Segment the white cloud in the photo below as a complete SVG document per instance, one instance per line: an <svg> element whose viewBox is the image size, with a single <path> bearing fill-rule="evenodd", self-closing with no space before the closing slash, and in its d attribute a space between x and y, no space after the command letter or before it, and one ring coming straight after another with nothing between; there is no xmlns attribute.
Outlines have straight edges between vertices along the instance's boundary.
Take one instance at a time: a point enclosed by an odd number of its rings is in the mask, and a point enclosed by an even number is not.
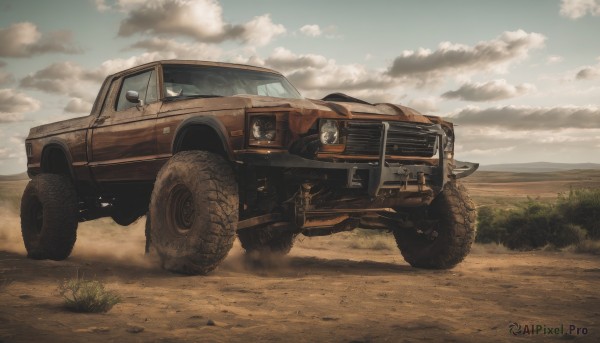
<svg viewBox="0 0 600 343"><path fill-rule="evenodd" d="M0 123L18 121L22 120L24 113L37 111L40 107L40 102L24 94L13 89L0 89Z"/></svg>
<svg viewBox="0 0 600 343"><path fill-rule="evenodd" d="M234 63L241 64L245 64L257 66L265 66L265 60L264 60L254 53L242 53L244 54L239 54L235 55L228 59L229 62Z"/></svg>
<svg viewBox="0 0 600 343"><path fill-rule="evenodd" d="M238 40L248 44L252 44L260 46L268 44L273 38L286 32L284 25L273 23L269 14L257 16L247 23L234 25L224 21L222 8L218 1L212 0L157 0L153 1L120 1L119 5L121 9L127 13L127 17L121 21L118 33L119 36L127 37L137 34L142 34L156 36L186 36L201 42L219 43L228 40Z"/></svg>
<svg viewBox="0 0 600 343"><path fill-rule="evenodd" d="M270 56L265 60L265 64L281 72L307 68L316 68L318 69L326 67L329 62L324 56L313 54L298 55L282 47L279 47L274 49Z"/></svg>
<svg viewBox="0 0 600 343"><path fill-rule="evenodd" d="M438 82L445 77L455 77L488 70L501 71L507 68L510 64L528 57L529 51L543 47L546 37L538 33L528 33L522 30L510 32L505 32L493 40L480 42L473 46L444 42L439 45L437 50L433 51L423 48L405 51L393 61L388 70L389 75L398 78L413 79L423 85L432 82Z"/></svg>
<svg viewBox="0 0 600 343"><path fill-rule="evenodd" d="M114 73L140 65L151 62L163 59L167 59L176 58L176 55L174 53L166 52L146 52L136 56L132 56L128 58L122 58L112 59L102 62L101 66L97 70L102 71L105 75L109 75Z"/></svg>
<svg viewBox="0 0 600 343"><path fill-rule="evenodd" d="M241 37L243 41L251 45L262 46L266 45L271 42L273 38L286 32L284 25L273 23L268 13L264 15L255 17L250 21L243 25L243 30Z"/></svg>
<svg viewBox="0 0 600 343"><path fill-rule="evenodd" d="M105 12L109 10L110 10L111 6L107 5L105 0L94 0L94 4L99 12Z"/></svg>
<svg viewBox="0 0 600 343"><path fill-rule="evenodd" d="M593 16L600 16L600 0L562 0L561 3L560 14L571 19L577 19L589 14Z"/></svg>
<svg viewBox="0 0 600 343"><path fill-rule="evenodd" d="M80 98L72 98L67 104L64 109L65 112L70 113L90 113L91 109L92 109L93 103Z"/></svg>
<svg viewBox="0 0 600 343"><path fill-rule="evenodd" d="M439 99L432 97L413 99L408 102L408 106L413 108L425 114L433 112L437 112L439 110L438 105Z"/></svg>
<svg viewBox="0 0 600 343"><path fill-rule="evenodd" d="M565 59L561 56L555 55L551 55L547 57L546 62L548 64L554 64L562 62Z"/></svg>
<svg viewBox="0 0 600 343"><path fill-rule="evenodd" d="M300 32L305 35L311 37L317 37L321 35L322 31L319 25L314 24L310 25L309 24L305 25L300 28Z"/></svg>
<svg viewBox="0 0 600 343"><path fill-rule="evenodd" d="M600 63L596 64L598 65L592 66L586 66L581 68L576 74L576 79L579 80L589 80L596 79L600 78Z"/></svg>
<svg viewBox="0 0 600 343"><path fill-rule="evenodd" d="M518 131L531 130L558 130L570 128L585 129L589 129L600 128L600 107L594 106L568 106L546 107L524 106L515 106L493 107L482 109L478 107L470 106L456 111L446 116L456 123L465 126L495 127Z"/></svg>
<svg viewBox="0 0 600 343"><path fill-rule="evenodd" d="M352 64L338 65L334 59L328 59L321 55L311 54L296 54L284 48L280 47L274 50L272 54L264 60L264 65L282 72L301 92L305 97L320 98L332 92L341 92L371 102L392 102L396 95L390 90L398 85L397 80L393 79L382 71L372 70L360 64Z"/></svg>
<svg viewBox="0 0 600 343"><path fill-rule="evenodd" d="M6 63L2 61L0 61L0 86L12 83L13 81L14 83L14 79L13 75L3 70L3 69L6 65Z"/></svg>
<svg viewBox="0 0 600 343"><path fill-rule="evenodd" d="M492 101L506 99L520 96L535 90L535 85L525 83L516 86L509 84L505 79L500 79L482 83L474 83L468 82L464 84L457 90L445 92L442 97L449 99L458 99L468 101Z"/></svg>
<svg viewBox="0 0 600 343"><path fill-rule="evenodd" d="M99 84L108 73L100 69L90 70L82 67L74 62L62 62L54 63L45 68L30 74L23 78L20 82L20 87L35 89L50 93L59 94L80 96L82 91L86 87L82 87L82 82L88 82L94 84Z"/></svg>
<svg viewBox="0 0 600 343"><path fill-rule="evenodd" d="M35 24L28 22L22 22L13 24L6 28L0 28L0 57L32 57L30 56L46 53L68 53L66 54L80 53L81 49L74 45L72 33L65 30L52 32L45 34L40 33Z"/></svg>
<svg viewBox="0 0 600 343"><path fill-rule="evenodd" d="M17 145L21 145L24 144L27 134L15 133L9 139L10 142Z"/></svg>
<svg viewBox="0 0 600 343"><path fill-rule="evenodd" d="M576 75L576 79L581 80L587 80L600 78L600 66L587 66L589 67L585 67L578 71Z"/></svg>
<svg viewBox="0 0 600 343"><path fill-rule="evenodd" d="M162 1L154 1L127 3L128 16L121 22L118 33L121 36L130 36L137 33L145 33L153 35L161 35L166 34L187 36L201 40L218 41L223 39L228 28L223 19L221 6L218 2L209 0L192 1L180 0L166 0Z"/></svg>
<svg viewBox="0 0 600 343"><path fill-rule="evenodd" d="M11 158L10 156L11 156L10 150L7 148L0 148L0 160Z"/></svg>
<svg viewBox="0 0 600 343"><path fill-rule="evenodd" d="M338 27L334 25L330 25L322 29L323 34L326 38L331 39L340 38L344 37L342 35L338 34Z"/></svg>
<svg viewBox="0 0 600 343"><path fill-rule="evenodd" d="M156 59L197 59L216 60L220 58L222 53L221 49L214 45L199 43L183 43L170 39L158 38L157 37L139 41L131 45L129 49L142 49L149 53L153 53Z"/></svg>

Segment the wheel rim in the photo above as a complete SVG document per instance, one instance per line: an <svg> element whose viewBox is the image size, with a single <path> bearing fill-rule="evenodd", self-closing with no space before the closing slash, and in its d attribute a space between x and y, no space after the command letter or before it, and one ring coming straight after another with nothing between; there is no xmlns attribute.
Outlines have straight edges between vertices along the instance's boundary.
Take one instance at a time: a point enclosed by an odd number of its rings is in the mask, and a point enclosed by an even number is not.
<svg viewBox="0 0 600 343"><path fill-rule="evenodd" d="M178 185L171 191L168 208L169 212L168 218L169 217L172 225L181 233L187 233L191 228L195 219L195 212L194 197L190 190L185 185Z"/></svg>

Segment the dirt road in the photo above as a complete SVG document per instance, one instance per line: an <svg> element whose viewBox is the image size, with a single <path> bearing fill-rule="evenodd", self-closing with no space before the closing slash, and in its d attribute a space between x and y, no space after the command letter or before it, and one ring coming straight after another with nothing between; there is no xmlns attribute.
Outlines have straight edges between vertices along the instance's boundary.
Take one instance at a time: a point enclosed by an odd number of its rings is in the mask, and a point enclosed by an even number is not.
<svg viewBox="0 0 600 343"><path fill-rule="evenodd" d="M28 260L19 246L0 245L0 342L358 342L410 342L423 341L488 342L543 341L570 338L580 342L600 342L600 256L549 252L513 253L497 247L476 246L464 263L449 271L429 271L413 269L405 263L393 245L393 239L358 235L352 233L323 238L301 239L288 257L259 264L246 261L237 243L224 264L210 275L189 277L173 275L158 268L152 258L143 258L143 223L138 223L124 235L97 232L85 226L79 230L79 239L72 257L62 262ZM106 314L78 314L64 310L56 289L61 280L77 275L100 280L123 297L123 301ZM509 325L516 322L524 332L532 325L550 329L563 327L563 334L529 334L524 337L511 335ZM580 329L579 335L566 335L572 326ZM4 243L16 238L4 230Z"/></svg>

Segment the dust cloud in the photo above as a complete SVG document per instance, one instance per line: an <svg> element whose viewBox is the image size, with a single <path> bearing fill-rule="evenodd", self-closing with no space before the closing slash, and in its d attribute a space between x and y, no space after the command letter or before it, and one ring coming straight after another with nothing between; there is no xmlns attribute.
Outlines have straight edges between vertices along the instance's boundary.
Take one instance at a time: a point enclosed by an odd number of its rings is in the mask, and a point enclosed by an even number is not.
<svg viewBox="0 0 600 343"><path fill-rule="evenodd" d="M20 227L20 216L12 210L8 204L0 202L0 250L26 255L25 248L22 239Z"/></svg>
<svg viewBox="0 0 600 343"><path fill-rule="evenodd" d="M74 259L104 262L114 262L120 265L147 268L160 268L159 258L155 252L148 255L144 252L145 242L145 217L141 217L134 223L126 227L117 225L109 217L87 222L79 223L76 243L69 259ZM236 239L232 249L225 260L218 268L224 271L235 272L258 271L266 272L268 270L281 272L289 266L289 257L278 255L270 255L255 253L246 255ZM0 250L16 253L23 256L27 255L21 234L20 215L10 204L0 203Z"/></svg>
<svg viewBox="0 0 600 343"><path fill-rule="evenodd" d="M224 261L218 268L220 271L238 272L242 273L247 272L258 272L264 275L271 273L280 273L290 268L291 261L289 256L285 255L264 253L259 252L245 253L238 240L236 240L233 247Z"/></svg>
<svg viewBox="0 0 600 343"><path fill-rule="evenodd" d="M159 268L158 257L154 254L146 255L144 250L145 246L145 217L141 217L134 223L126 227L120 226L116 224L109 218L104 218L93 221L80 223L77 232L78 236L71 256L74 258L81 258L97 260L104 262L117 262L122 265L149 268Z"/></svg>
<svg viewBox="0 0 600 343"><path fill-rule="evenodd" d="M129 226L123 227L116 224L109 218L80 223L77 232L77 240L71 255L69 259L88 259L105 262L117 262L122 265L149 268L159 268L158 258L155 254L146 255L144 251L145 243L145 216ZM19 213L12 208L11 204L0 203L0 250L16 253L25 256L26 252L21 234L20 217Z"/></svg>

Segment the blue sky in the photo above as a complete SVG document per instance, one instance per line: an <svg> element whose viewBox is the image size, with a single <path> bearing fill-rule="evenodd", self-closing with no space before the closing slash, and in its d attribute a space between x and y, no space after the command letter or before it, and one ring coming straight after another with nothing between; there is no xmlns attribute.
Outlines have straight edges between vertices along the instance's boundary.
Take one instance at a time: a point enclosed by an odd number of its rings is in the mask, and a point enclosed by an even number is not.
<svg viewBox="0 0 600 343"><path fill-rule="evenodd" d="M0 0L0 175L25 171L23 140L31 126L86 115L102 80L109 73L156 59L177 58L227 61L267 66L283 72L306 97L319 98L338 90L372 102L392 102L414 107L423 112L451 118L457 125L457 158L486 164L537 161L600 163L600 46L597 42L600 31L600 0L510 1L266 1L161 0L17 1Z"/></svg>

